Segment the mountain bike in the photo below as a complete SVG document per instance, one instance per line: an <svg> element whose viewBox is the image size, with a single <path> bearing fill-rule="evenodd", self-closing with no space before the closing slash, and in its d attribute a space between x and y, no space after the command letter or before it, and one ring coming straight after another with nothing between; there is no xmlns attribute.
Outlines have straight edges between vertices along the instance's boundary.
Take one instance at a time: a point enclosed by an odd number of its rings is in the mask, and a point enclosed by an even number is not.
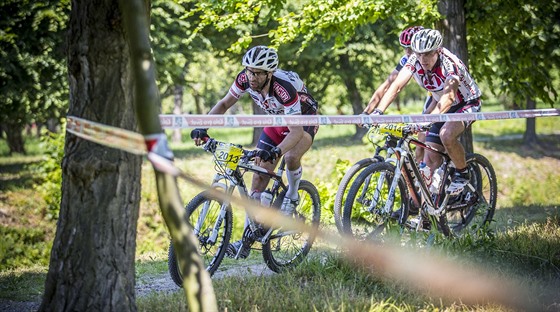
<svg viewBox="0 0 560 312"><path fill-rule="evenodd" d="M414 124L388 124L379 126L379 132L397 140L397 144L388 151L392 156L381 162L374 163L362 170L351 186L345 202L342 218L343 232L362 240L377 238L382 239L392 228L401 231L408 228L417 231L430 231L433 225L446 236L453 236L469 226L482 227L491 221L495 210L497 195L497 182L494 170L490 162L483 155L469 152L466 156L468 169L470 173L470 181L460 195L452 195L445 191L455 170L448 153L439 151L414 138ZM441 172L439 185L430 185L421 174L413 152L413 146L436 153L442 157L443 161L437 172ZM416 216L410 216L411 207L418 211ZM429 129L429 125L422 127L422 131Z"/></svg>
<svg viewBox="0 0 560 312"><path fill-rule="evenodd" d="M266 191L272 194L271 206L279 211L288 186L283 182L283 175L286 165L283 157L276 172L269 171L255 164L256 151L246 150L240 145L219 141L209 138L202 148L213 155L214 168L216 172L212 182L212 188L219 190L231 198L236 188L242 198L249 200L250 197L244 175L250 173L268 176L272 183L271 187ZM187 218L194 231L199 243L199 251L206 265L206 270L212 275L216 272L222 261L231 239L233 223L233 216L231 202L213 194L208 191L203 191L194 197L186 206ZM312 234L279 228L267 228L250 218L250 225L245 230L242 238L244 242L259 242L262 246L262 256L267 266L274 272L280 272L295 267L305 259L316 237ZM302 180L298 189L299 203L292 215L297 220L315 228L319 227L321 206L319 193L314 185L310 181ZM182 286L182 276L176 258L173 244L171 242L168 254L168 268L172 279L178 286Z"/></svg>
<svg viewBox="0 0 560 312"><path fill-rule="evenodd" d="M360 160L348 168L340 182L335 197L334 206L333 210L335 223L338 231L342 233L342 213L346 196L352 183L358 175L363 169L376 162L383 162L388 155L386 154L390 147L396 147L397 139L392 136L386 136L383 145L379 145L379 142L376 140L377 136L377 127L369 125L363 125L369 129L366 135L368 139L375 148L375 154L371 157L365 158Z"/></svg>

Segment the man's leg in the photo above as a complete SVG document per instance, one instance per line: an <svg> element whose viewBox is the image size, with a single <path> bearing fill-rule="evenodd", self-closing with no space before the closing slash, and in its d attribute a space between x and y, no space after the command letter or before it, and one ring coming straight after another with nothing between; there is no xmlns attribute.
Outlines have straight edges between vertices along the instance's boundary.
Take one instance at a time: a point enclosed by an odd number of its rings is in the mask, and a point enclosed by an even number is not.
<svg viewBox="0 0 560 312"><path fill-rule="evenodd" d="M430 169L432 176L435 171L435 170L441 166L442 160L441 156L438 154L433 152L428 149L427 148L424 152L424 161L426 164ZM431 147L439 151L443 151L445 146L432 142L427 141L426 144Z"/></svg>
<svg viewBox="0 0 560 312"><path fill-rule="evenodd" d="M298 202L298 190L302 175L301 157L308 151L312 144L312 139L309 133L305 132L302 138L295 147L288 151L284 156L286 163L286 172L288 183L288 188L282 206L282 211L290 215L294 210Z"/></svg>
<svg viewBox="0 0 560 312"><path fill-rule="evenodd" d="M456 171L452 178L452 182L447 190L448 193L453 195L460 194L470 179L466 162L466 156L464 148L459 140L460 135L464 132L465 128L463 122L446 122L442 128L440 133L440 137L447 151L457 170Z"/></svg>
<svg viewBox="0 0 560 312"><path fill-rule="evenodd" d="M462 122L446 122L442 128L440 132L440 138L446 150L457 169L461 169L466 168L466 164L465 151L462 145L459 140L460 135L464 132L465 128Z"/></svg>
<svg viewBox="0 0 560 312"><path fill-rule="evenodd" d="M417 147L415 150L415 156L417 163L420 163L424 158L424 149L422 148ZM418 140L422 142L425 142L426 140L426 134L425 132L422 132L418 133Z"/></svg>

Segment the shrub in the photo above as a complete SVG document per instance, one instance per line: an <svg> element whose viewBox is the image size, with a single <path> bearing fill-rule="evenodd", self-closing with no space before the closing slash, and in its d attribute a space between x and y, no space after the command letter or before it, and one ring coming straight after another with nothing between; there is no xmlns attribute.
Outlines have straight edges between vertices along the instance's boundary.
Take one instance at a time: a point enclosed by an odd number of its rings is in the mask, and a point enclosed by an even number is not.
<svg viewBox="0 0 560 312"><path fill-rule="evenodd" d="M44 200L46 205L41 213L46 220L57 220L59 214L61 198L61 193L62 173L61 164L64 152L65 125L60 133L55 133L44 131L41 140L40 146L44 153L44 157L42 161L33 165L33 170L37 178L36 190Z"/></svg>

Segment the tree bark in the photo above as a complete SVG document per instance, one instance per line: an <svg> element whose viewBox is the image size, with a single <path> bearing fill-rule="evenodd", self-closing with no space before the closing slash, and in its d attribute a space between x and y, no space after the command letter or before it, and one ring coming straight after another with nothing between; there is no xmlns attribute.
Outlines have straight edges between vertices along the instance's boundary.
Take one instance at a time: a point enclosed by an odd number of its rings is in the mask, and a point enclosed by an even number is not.
<svg viewBox="0 0 560 312"><path fill-rule="evenodd" d="M466 27L464 7L465 5L465 0L440 0L438 3L438 11L445 16L445 19L439 22L437 26L441 32L443 37L443 46L450 50L450 51L456 55L468 66L468 54L466 34L467 34Z"/></svg>
<svg viewBox="0 0 560 312"><path fill-rule="evenodd" d="M525 132L523 136L523 144L529 146L538 144L538 138L536 132L536 119L534 118L527 118L526 121L526 128ZM527 98L526 107L528 109L534 109L536 108L536 104L535 100L531 98Z"/></svg>
<svg viewBox="0 0 560 312"><path fill-rule="evenodd" d="M254 127L253 130L252 140L251 144L252 146L256 146L260 137L261 133L263 132L263 128L261 127ZM258 106L258 105L253 102L255 101L251 101L254 115L261 115L266 113Z"/></svg>
<svg viewBox="0 0 560 312"><path fill-rule="evenodd" d="M467 34L465 18L465 0L440 0L438 3L438 10L446 18L438 23L437 28L441 31L443 38L443 46L459 57L468 68L468 53L466 35ZM461 136L460 140L468 154L474 150L473 144L472 127L468 127Z"/></svg>
<svg viewBox="0 0 560 312"><path fill-rule="evenodd" d="M184 88L182 84L183 80L181 83L175 85L173 94L174 96L174 103L173 114L177 115L181 115L182 113L183 100ZM176 143L181 142L182 138L182 129L173 129L172 141Z"/></svg>
<svg viewBox="0 0 560 312"><path fill-rule="evenodd" d="M68 134L65 143L65 155L62 162L63 177L61 207L40 311L136 311L135 298L135 270L136 226L139 214L141 157L93 143ZM70 91L69 114L90 120L135 131L137 123L133 106L128 48L124 34L118 1L73 1L68 31L68 68Z"/></svg>
<svg viewBox="0 0 560 312"><path fill-rule="evenodd" d="M9 154L11 155L14 153L26 154L22 132L24 130L24 126L21 124L16 122L12 123L8 121L4 126L4 131L5 129L7 142L9 149Z"/></svg>

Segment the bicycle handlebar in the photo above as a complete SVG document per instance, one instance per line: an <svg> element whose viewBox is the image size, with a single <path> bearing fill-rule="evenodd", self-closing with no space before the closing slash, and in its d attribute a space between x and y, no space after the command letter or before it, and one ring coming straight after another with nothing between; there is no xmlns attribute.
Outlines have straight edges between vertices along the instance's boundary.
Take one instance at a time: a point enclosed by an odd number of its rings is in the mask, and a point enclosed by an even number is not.
<svg viewBox="0 0 560 312"><path fill-rule="evenodd" d="M213 138L209 137L205 139L205 144L202 145L202 148L206 151L210 153L215 153L217 148L218 143L226 143L224 142L218 141ZM247 162L253 160L257 155L258 150L248 150L244 149L239 146L242 149L243 153L242 159Z"/></svg>
<svg viewBox="0 0 560 312"><path fill-rule="evenodd" d="M429 130L433 123L411 123L405 124L399 123L401 124L372 124L364 126L369 129L368 131L376 130L381 132L382 134L386 134L395 136L399 137L406 136L420 132Z"/></svg>
<svg viewBox="0 0 560 312"><path fill-rule="evenodd" d="M212 153L214 153L216 150L217 141L215 139L208 137L202 140L206 143L201 147L206 151Z"/></svg>

